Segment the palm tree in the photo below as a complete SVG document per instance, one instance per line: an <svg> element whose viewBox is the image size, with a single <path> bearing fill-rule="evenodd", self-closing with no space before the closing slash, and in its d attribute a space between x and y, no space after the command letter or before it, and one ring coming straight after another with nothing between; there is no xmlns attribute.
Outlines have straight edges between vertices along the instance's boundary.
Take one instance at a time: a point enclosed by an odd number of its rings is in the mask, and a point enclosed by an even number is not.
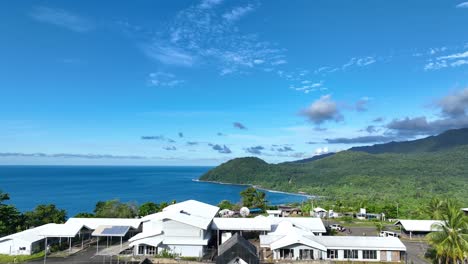
<svg viewBox="0 0 468 264"><path fill-rule="evenodd" d="M463 262L464 259L468 258L468 219L456 204L452 200L447 200L444 204L444 210L445 212L442 216L442 223L434 224L433 229L438 231L430 233L428 236L429 243L434 247L439 262L445 259L445 263L454 263Z"/></svg>
<svg viewBox="0 0 468 264"><path fill-rule="evenodd" d="M445 213L446 207L446 201L442 200L437 197L433 197L427 205L422 208L422 213L426 215L430 216L431 219L436 220L441 220L443 216L446 212Z"/></svg>

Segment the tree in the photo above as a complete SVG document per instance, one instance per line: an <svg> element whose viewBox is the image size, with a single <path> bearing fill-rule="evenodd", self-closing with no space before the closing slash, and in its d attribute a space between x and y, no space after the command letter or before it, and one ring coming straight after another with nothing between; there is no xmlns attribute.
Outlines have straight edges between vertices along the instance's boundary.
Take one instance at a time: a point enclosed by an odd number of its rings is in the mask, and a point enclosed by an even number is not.
<svg viewBox="0 0 468 264"><path fill-rule="evenodd" d="M156 213L161 211L160 206L157 204L153 202L146 202L139 207L139 216L145 216Z"/></svg>
<svg viewBox="0 0 468 264"><path fill-rule="evenodd" d="M256 188L252 187L248 187L240 193L242 199L242 203L244 207L254 208L252 207L258 208L265 209L267 203L266 198L266 193L258 190Z"/></svg>
<svg viewBox="0 0 468 264"><path fill-rule="evenodd" d="M32 211L27 212L24 214L25 218L25 223L26 227L35 227L46 224L51 223L64 223L66 220L66 211L63 209L58 209L54 204L49 204L47 205L39 205Z"/></svg>
<svg viewBox="0 0 468 264"><path fill-rule="evenodd" d="M137 206L133 203L123 203L118 200L111 200L107 201L99 201L96 205L94 211L96 218L133 218L137 216L138 212Z"/></svg>
<svg viewBox="0 0 468 264"><path fill-rule="evenodd" d="M426 206L425 205L422 209L423 214L429 216L431 220L432 219L438 220L442 219L445 214L446 216L446 210L447 208L446 201L442 200L437 197L433 197Z"/></svg>
<svg viewBox="0 0 468 264"><path fill-rule="evenodd" d="M455 263L462 262L468 256L468 219L460 209L460 208L453 200L448 200L442 203L443 213L441 216L442 224L437 223L432 227L438 231L436 231L429 234L427 238L429 242L434 248L436 252L436 255L439 261L445 260L445 263Z"/></svg>
<svg viewBox="0 0 468 264"><path fill-rule="evenodd" d="M218 206L221 210L226 209L233 210L233 209L235 205L228 200L222 200L218 205Z"/></svg>
<svg viewBox="0 0 468 264"><path fill-rule="evenodd" d="M83 212L81 212L77 214L73 217L78 218L95 218L95 215L91 213Z"/></svg>
<svg viewBox="0 0 468 264"><path fill-rule="evenodd" d="M10 199L9 195L0 191L0 236L7 235L16 232L21 225L21 215L19 211L14 206L10 205L4 204L4 202Z"/></svg>

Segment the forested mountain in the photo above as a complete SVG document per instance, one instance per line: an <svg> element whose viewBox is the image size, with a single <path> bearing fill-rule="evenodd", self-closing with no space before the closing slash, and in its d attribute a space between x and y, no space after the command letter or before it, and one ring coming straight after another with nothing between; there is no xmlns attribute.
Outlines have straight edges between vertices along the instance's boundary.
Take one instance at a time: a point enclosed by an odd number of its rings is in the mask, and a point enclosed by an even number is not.
<svg viewBox="0 0 468 264"><path fill-rule="evenodd" d="M468 145L468 128L449 130L436 136L431 136L421 139L410 141L397 142L393 142L382 144L378 144L371 146L354 147L348 150L355 151L361 151L374 154L387 153L407 153L430 152L438 151L452 148L457 146Z"/></svg>
<svg viewBox="0 0 468 264"><path fill-rule="evenodd" d="M341 152L319 159L306 162L273 164L269 164L258 158L253 157L233 159L209 171L199 179L226 183L251 184L270 189L295 192L302 191L311 194L332 197L339 199L370 199L384 201L395 201L408 204L405 210L411 210L411 206L437 195L454 197L468 205L468 148L468 134L465 138L461 135L468 133L467 129L449 131L437 136L414 141L386 144L387 150L380 144L377 148L369 147L366 152L359 148ZM388 152L399 152L395 153L372 154L384 150Z"/></svg>

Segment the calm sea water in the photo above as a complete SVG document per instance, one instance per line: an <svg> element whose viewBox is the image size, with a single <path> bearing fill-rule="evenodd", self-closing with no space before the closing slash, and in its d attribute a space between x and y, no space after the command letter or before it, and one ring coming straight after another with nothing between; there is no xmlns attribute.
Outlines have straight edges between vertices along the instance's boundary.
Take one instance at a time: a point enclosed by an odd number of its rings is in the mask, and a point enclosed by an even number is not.
<svg viewBox="0 0 468 264"><path fill-rule="evenodd" d="M0 166L0 190L10 194L10 204L14 204L20 211L31 210L37 205L52 203L59 207L67 210L69 217L79 212L92 212L97 201L103 200L116 199L123 201L133 201L140 204L149 201L158 202L175 200L179 201L194 199L212 204L216 204L223 200L229 200L237 203L240 199L239 193L246 186L228 185L192 181L210 169L210 167L133 167L111 166ZM278 204L292 202L299 202L305 200L304 196L272 192L267 192L267 199L273 204Z"/></svg>

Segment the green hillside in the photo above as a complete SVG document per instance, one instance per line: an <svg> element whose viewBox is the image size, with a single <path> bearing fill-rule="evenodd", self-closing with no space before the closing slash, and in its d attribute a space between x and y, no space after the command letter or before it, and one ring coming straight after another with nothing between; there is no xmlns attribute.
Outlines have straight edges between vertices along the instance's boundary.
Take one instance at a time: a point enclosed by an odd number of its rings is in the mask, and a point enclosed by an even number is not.
<svg viewBox="0 0 468 264"><path fill-rule="evenodd" d="M293 192L301 191L311 194L323 196L336 200L352 200L381 201L387 203L399 203L404 205L403 210L410 214L410 210L415 210L421 202L436 196L446 196L455 198L468 205L468 150L468 145L433 151L412 151L408 154L396 153L374 154L355 151L344 151L331 156L305 163L294 163L268 164L258 158L242 158L229 161L209 171L200 178L200 180L257 185L265 188Z"/></svg>
<svg viewBox="0 0 468 264"><path fill-rule="evenodd" d="M432 136L421 139L410 141L397 142L393 142L382 144L377 144L372 146L368 146L356 147L349 149L352 151L361 151L374 154L389 153L407 153L430 152L438 151L452 148L457 146L468 145L468 128L464 128L458 129L449 130L436 136Z"/></svg>

